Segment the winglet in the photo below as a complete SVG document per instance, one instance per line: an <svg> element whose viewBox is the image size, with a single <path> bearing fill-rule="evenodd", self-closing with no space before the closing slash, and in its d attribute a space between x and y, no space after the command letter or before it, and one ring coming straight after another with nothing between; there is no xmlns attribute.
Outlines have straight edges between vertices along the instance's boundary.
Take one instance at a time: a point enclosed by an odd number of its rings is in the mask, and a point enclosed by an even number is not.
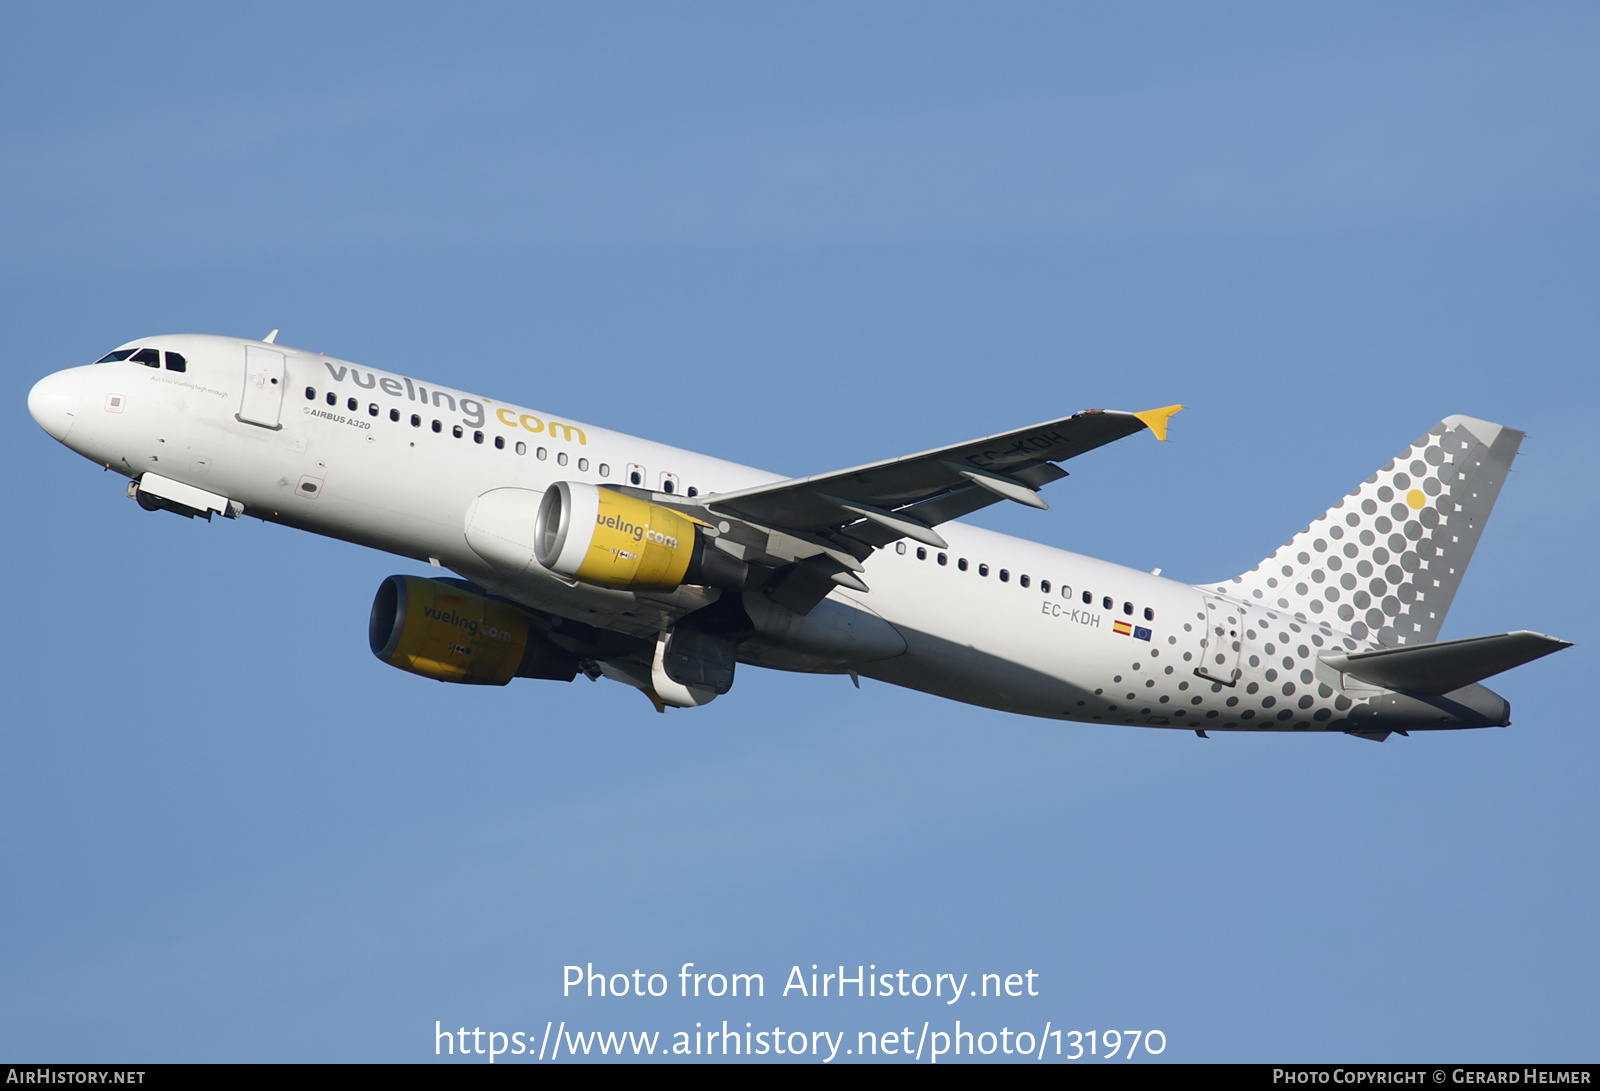
<svg viewBox="0 0 1600 1091"><path fill-rule="evenodd" d="M1159 441L1166 441L1168 420L1173 415L1185 407L1182 405L1174 405L1132 414L1151 430Z"/></svg>

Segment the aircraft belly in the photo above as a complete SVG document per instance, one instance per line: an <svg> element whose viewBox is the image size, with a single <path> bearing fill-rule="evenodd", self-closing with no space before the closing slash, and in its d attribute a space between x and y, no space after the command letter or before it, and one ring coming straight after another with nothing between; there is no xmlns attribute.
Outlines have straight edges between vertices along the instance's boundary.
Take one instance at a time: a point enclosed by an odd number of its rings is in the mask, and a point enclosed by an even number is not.
<svg viewBox="0 0 1600 1091"><path fill-rule="evenodd" d="M1066 715L1074 689L1068 684L1046 672L935 635L897 624L908 648L902 656L859 666L858 672L874 679L974 705L1018 713L1059 718Z"/></svg>
<svg viewBox="0 0 1600 1091"><path fill-rule="evenodd" d="M758 591L743 595L744 609L756 627L757 635L741 643L740 660L773 669L807 672L834 672L899 656L907 651L907 641L900 631L863 602L841 592L835 592L803 616L778 605Z"/></svg>

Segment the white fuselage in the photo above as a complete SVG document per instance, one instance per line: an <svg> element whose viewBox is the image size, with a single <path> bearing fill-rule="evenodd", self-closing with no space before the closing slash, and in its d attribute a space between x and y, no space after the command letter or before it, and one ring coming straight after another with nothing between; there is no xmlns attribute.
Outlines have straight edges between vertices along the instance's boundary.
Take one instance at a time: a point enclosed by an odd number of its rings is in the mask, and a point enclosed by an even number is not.
<svg viewBox="0 0 1600 1091"><path fill-rule="evenodd" d="M716 595L701 588L642 595L576 583L541 569L508 584L468 546L463 524L473 500L491 489L514 487L539 492L559 480L642 487L678 496L723 493L776 480L778 475L529 409L283 346L211 336L166 336L129 343L180 353L188 364L182 373L125 360L70 369L41 382L30 402L43 426L71 449L130 478L154 473L242 504L244 513L447 568L538 611L637 636L650 636ZM1261 610L1172 580L959 523L939 527L950 547L941 551L902 540L865 560L866 594L840 588L810 620L753 610L761 636L740 654L744 661L787 669L856 673L972 704L1037 716L1158 726L1319 729L1338 725L1352 701L1316 660L1321 649L1367 647L1326 625ZM1238 686L1223 686L1194 672L1205 653L1208 601L1215 617L1236 611L1243 673ZM283 354L283 392L252 382L246 352ZM887 622L898 639L837 637L853 618Z"/></svg>

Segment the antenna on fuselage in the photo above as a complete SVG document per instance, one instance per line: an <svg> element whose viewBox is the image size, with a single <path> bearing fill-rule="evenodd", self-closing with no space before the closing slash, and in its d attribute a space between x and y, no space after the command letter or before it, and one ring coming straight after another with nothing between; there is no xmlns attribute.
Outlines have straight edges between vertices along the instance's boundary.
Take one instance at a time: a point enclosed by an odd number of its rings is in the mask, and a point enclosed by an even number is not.
<svg viewBox="0 0 1600 1091"><path fill-rule="evenodd" d="M264 343L271 344L275 343L275 339L279 333L279 329L274 328L263 340Z"/></svg>

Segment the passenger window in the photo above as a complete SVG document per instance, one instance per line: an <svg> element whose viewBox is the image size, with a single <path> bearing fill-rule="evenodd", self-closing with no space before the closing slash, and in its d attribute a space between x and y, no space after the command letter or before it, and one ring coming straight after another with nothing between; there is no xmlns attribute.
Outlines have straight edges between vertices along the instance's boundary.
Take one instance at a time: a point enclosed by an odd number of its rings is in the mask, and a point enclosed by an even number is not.
<svg viewBox="0 0 1600 1091"><path fill-rule="evenodd" d="M326 396L326 404L331 407L337 405L337 397L335 393L330 391Z"/></svg>
<svg viewBox="0 0 1600 1091"><path fill-rule="evenodd" d="M678 492L678 480L675 474L663 472L661 475L661 491L665 493L672 494Z"/></svg>
<svg viewBox="0 0 1600 1091"><path fill-rule="evenodd" d="M1109 611L1113 609L1114 607L1113 599L1109 596L1105 596L1102 601L1102 608Z"/></svg>
<svg viewBox="0 0 1600 1091"><path fill-rule="evenodd" d="M1001 582L1009 582L1010 575L1007 569L1002 568L998 573L998 577Z"/></svg>
<svg viewBox="0 0 1600 1091"><path fill-rule="evenodd" d="M568 462L568 455L564 452L558 452L556 460L558 465L565 466Z"/></svg>
<svg viewBox="0 0 1600 1091"><path fill-rule="evenodd" d="M463 437L464 431L462 425L456 425L452 427L452 433L453 437L459 439Z"/></svg>
<svg viewBox="0 0 1600 1091"><path fill-rule="evenodd" d="M357 411L359 403L355 398L352 397L347 399L347 407L348 411L353 412Z"/></svg>
<svg viewBox="0 0 1600 1091"><path fill-rule="evenodd" d="M1133 612L1133 606L1131 602L1124 602L1123 607L1123 611L1125 615L1132 616Z"/></svg>
<svg viewBox="0 0 1600 1091"><path fill-rule="evenodd" d="M422 418L416 414L412 414L410 420L411 426L416 427L420 427L422 423Z"/></svg>
<svg viewBox="0 0 1600 1091"><path fill-rule="evenodd" d="M380 412L379 406L375 403L369 403L368 410L370 416L374 417L378 417Z"/></svg>
<svg viewBox="0 0 1600 1091"><path fill-rule="evenodd" d="M484 433L481 431L474 431L473 436L475 444L482 444L484 441Z"/></svg>
<svg viewBox="0 0 1600 1091"><path fill-rule="evenodd" d="M133 362L139 363L145 366L153 368L160 368L160 354L158 350L150 348L146 348L137 351L132 357Z"/></svg>
<svg viewBox="0 0 1600 1091"><path fill-rule="evenodd" d="M1144 619L1147 621L1154 621L1154 613L1153 608L1146 607L1143 612Z"/></svg>
<svg viewBox="0 0 1600 1091"><path fill-rule="evenodd" d="M399 422L401 419L401 415L399 409L391 409L389 415L391 422Z"/></svg>
<svg viewBox="0 0 1600 1091"><path fill-rule="evenodd" d="M496 436L494 442L495 449L505 449L505 440L503 436Z"/></svg>
<svg viewBox="0 0 1600 1091"><path fill-rule="evenodd" d="M1021 587L1026 588L1030 587L1030 576L1024 574L1019 577L1019 583Z"/></svg>
<svg viewBox="0 0 1600 1091"><path fill-rule="evenodd" d="M1047 594L1051 592L1051 582L1048 580L1042 580L1040 586L1041 592Z"/></svg>
<svg viewBox="0 0 1600 1091"><path fill-rule="evenodd" d="M589 460L585 458L580 458L577 463L577 466L580 472L587 472L589 468Z"/></svg>
<svg viewBox="0 0 1600 1091"><path fill-rule="evenodd" d="M1082 594L1082 600L1085 605L1092 605L1093 600L1092 593L1086 590Z"/></svg>
<svg viewBox="0 0 1600 1091"><path fill-rule="evenodd" d="M927 556L927 550L922 547L918 547L916 551L916 556L918 560L925 560Z"/></svg>
<svg viewBox="0 0 1600 1091"><path fill-rule="evenodd" d="M519 455L526 455L526 445L524 442L519 440L515 446L515 452Z"/></svg>
<svg viewBox="0 0 1600 1091"><path fill-rule="evenodd" d="M957 565L959 570L964 572L968 570L968 560L965 558L960 558Z"/></svg>
<svg viewBox="0 0 1600 1091"><path fill-rule="evenodd" d="M989 574L989 566L985 563L979 565L978 572L981 577L987 577Z"/></svg>
<svg viewBox="0 0 1600 1091"><path fill-rule="evenodd" d="M308 400L315 400L316 394L314 387L309 386L305 388L305 395Z"/></svg>
<svg viewBox="0 0 1600 1091"><path fill-rule="evenodd" d="M432 431L437 434L442 432L442 422L435 418L431 423Z"/></svg>
<svg viewBox="0 0 1600 1091"><path fill-rule="evenodd" d="M609 477L610 469L609 464L601 463L598 468L599 475L603 478Z"/></svg>
<svg viewBox="0 0 1600 1091"><path fill-rule="evenodd" d="M626 477L629 484L636 486L642 485L644 480L644 466L637 464L628 464L626 470Z"/></svg>
<svg viewBox="0 0 1600 1091"><path fill-rule="evenodd" d="M691 497L695 497L698 495L698 491L696 487L690 486L687 491L687 496Z"/></svg>
<svg viewBox="0 0 1600 1091"><path fill-rule="evenodd" d="M165 355L166 370L183 373L186 372L186 358L177 353L168 351Z"/></svg>
<svg viewBox="0 0 1600 1091"><path fill-rule="evenodd" d="M907 551L907 545L903 542L896 542L896 552L901 555L905 555Z"/></svg>
<svg viewBox="0 0 1600 1091"><path fill-rule="evenodd" d="M127 359L137 350L133 349L120 349L107 354L95 363L119 362Z"/></svg>
<svg viewBox="0 0 1600 1091"><path fill-rule="evenodd" d="M948 556L942 552L937 555L937 563L942 566L947 565L948 561Z"/></svg>
<svg viewBox="0 0 1600 1091"><path fill-rule="evenodd" d="M540 447L536 448L536 457L540 460L546 460L548 455L547 449Z"/></svg>

